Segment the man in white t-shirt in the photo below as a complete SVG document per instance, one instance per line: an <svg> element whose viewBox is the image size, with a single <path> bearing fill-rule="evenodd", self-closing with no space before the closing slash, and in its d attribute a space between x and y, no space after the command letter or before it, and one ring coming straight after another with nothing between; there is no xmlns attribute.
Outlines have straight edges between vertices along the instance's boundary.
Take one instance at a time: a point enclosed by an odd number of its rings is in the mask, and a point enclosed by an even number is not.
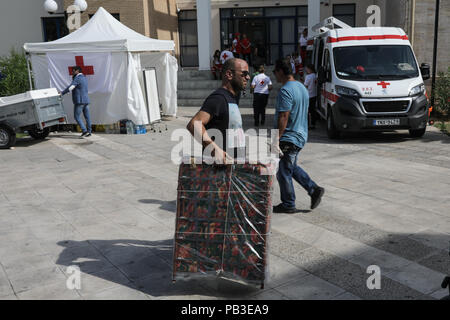
<svg viewBox="0 0 450 320"><path fill-rule="evenodd" d="M307 76L306 74L304 85L308 89L309 97L309 117L310 129L315 129L315 123L318 118L316 102L317 92L317 79L315 71L314 65L310 64L311 65L307 65L306 70Z"/></svg>
<svg viewBox="0 0 450 320"><path fill-rule="evenodd" d="M234 58L234 57L233 53L228 49L230 48L226 48L225 50L221 52L220 56L220 60L222 65L228 60Z"/></svg>
<svg viewBox="0 0 450 320"><path fill-rule="evenodd" d="M265 73L264 65L261 65L258 69L259 74L254 77L251 86L251 90L254 94L253 106L254 110L254 114L255 126L258 128L259 124L264 125L265 121L265 113L269 95L270 90L272 90L272 82L270 78Z"/></svg>
<svg viewBox="0 0 450 320"><path fill-rule="evenodd" d="M305 63L307 54L307 50L308 34L308 30L309 29L305 28L302 33L299 40L299 52L303 61L303 63Z"/></svg>

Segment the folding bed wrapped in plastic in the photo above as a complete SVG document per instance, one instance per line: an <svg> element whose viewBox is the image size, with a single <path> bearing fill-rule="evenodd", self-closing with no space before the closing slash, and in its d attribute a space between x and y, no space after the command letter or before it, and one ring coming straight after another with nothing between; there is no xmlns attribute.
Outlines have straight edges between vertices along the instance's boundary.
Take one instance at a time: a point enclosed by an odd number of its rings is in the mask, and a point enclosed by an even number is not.
<svg viewBox="0 0 450 320"><path fill-rule="evenodd" d="M263 288L266 275L267 247L267 238L272 210L272 203L273 175L267 174L268 166L261 164L235 164L223 166L181 164L179 172L177 209L174 252L173 280L198 275L217 275L243 281L247 283L258 284Z"/></svg>

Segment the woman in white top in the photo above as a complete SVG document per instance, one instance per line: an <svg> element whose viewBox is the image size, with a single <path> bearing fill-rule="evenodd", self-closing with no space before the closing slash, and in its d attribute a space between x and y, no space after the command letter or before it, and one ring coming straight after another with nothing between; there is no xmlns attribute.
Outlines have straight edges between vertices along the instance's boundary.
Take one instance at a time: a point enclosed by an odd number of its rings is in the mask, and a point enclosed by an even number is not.
<svg viewBox="0 0 450 320"><path fill-rule="evenodd" d="M254 98L253 103L254 113L255 127L265 124L265 120L266 108L268 101L269 94L272 89L272 83L271 78L264 74L265 70L264 65L260 65L258 69L259 74L254 77L251 84L251 93L254 93Z"/></svg>
<svg viewBox="0 0 450 320"><path fill-rule="evenodd" d="M317 113L316 96L317 98L317 80L314 65L310 64L306 68L307 76L306 74L304 85L308 89L309 97L309 119L310 129L315 129L315 125L316 121L319 117Z"/></svg>

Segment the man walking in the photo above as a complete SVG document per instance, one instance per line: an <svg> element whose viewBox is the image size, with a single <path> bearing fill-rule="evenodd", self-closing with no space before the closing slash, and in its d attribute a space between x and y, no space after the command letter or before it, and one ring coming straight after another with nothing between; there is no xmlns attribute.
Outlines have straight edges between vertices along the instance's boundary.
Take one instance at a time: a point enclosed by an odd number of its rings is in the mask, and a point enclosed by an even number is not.
<svg viewBox="0 0 450 320"><path fill-rule="evenodd" d="M258 73L253 79L251 86L251 92L254 92L254 98L253 102L255 126L258 128L259 124L264 125L265 123L265 118L266 108L268 101L269 93L272 88L272 82L270 78L264 73L265 71L264 65L260 65L258 69Z"/></svg>
<svg viewBox="0 0 450 320"><path fill-rule="evenodd" d="M238 106L239 101L238 98L239 93L245 89L250 78L248 64L244 60L232 58L226 61L223 67L223 71L222 86L207 97L200 110L191 120L187 126L187 128L193 136L202 137L202 146L211 150L216 162L221 164L226 163L233 158L245 158L245 138L242 126L242 118ZM211 129L216 129L216 134L211 136L205 131ZM232 135L228 136L229 129L233 130Z"/></svg>
<svg viewBox="0 0 450 320"><path fill-rule="evenodd" d="M299 153L306 143L308 136L308 113L309 99L308 92L302 84L294 79L291 66L289 60L277 60L275 67L274 73L278 82L283 84L277 98L275 116L275 126L279 131L279 148L282 154L279 165L277 177L279 183L282 203L272 209L274 213L293 213L297 212L295 205L295 191L292 178L300 184L308 193L311 198L311 209L315 209L319 204L324 193L324 188L318 186L297 163Z"/></svg>
<svg viewBox="0 0 450 320"><path fill-rule="evenodd" d="M71 91L72 93L72 99L74 106L74 117L76 121L80 127L82 131L81 137L87 137L91 136L92 129L91 128L91 122L90 118L89 105L90 101L88 95L88 85L86 77L82 74L82 68L78 66L72 67L73 73L73 80L71 84L64 90L60 93L63 95ZM81 119L81 114L82 112L86 121L86 127Z"/></svg>

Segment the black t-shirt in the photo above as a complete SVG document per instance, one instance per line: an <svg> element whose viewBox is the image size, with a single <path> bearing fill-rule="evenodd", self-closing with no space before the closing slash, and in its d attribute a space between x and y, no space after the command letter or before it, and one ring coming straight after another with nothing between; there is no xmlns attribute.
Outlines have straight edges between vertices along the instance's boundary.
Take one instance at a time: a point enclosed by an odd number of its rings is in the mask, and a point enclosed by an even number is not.
<svg viewBox="0 0 450 320"><path fill-rule="evenodd" d="M211 137L219 147L226 151L230 151L229 155L236 157L243 150L245 156L245 139L242 127L242 118L238 106L238 99L229 91L223 88L219 88L210 95L205 101L200 110L209 113L211 116L210 122L204 127L208 130L211 129L216 129L221 132L223 139L219 139L214 134L210 134ZM234 129L234 133L237 137L233 139L227 139L227 129Z"/></svg>

